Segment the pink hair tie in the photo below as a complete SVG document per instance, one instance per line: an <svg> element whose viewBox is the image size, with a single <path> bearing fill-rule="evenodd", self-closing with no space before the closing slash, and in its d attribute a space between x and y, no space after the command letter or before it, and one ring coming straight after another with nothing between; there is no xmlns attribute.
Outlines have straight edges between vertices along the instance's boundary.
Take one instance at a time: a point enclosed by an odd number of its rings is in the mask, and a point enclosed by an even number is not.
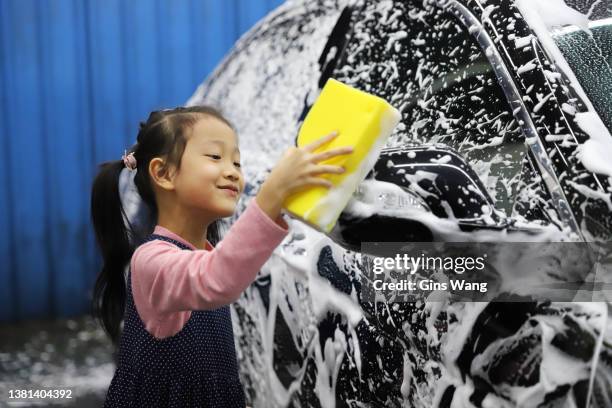
<svg viewBox="0 0 612 408"><path fill-rule="evenodd" d="M124 155L122 156L122 160L126 168L127 168L132 171L137 169L137 164L136 159L133 152L128 153L127 155L127 151L128 150L124 151Z"/></svg>

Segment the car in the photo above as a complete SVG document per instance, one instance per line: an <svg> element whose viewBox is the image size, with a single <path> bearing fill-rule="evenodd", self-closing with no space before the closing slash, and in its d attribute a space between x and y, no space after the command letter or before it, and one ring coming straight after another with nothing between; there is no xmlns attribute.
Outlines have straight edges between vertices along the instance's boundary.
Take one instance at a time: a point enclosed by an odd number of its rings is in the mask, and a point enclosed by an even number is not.
<svg viewBox="0 0 612 408"><path fill-rule="evenodd" d="M475 302L423 296L409 301L381 301L366 295L373 284L366 270L367 260L378 250L363 243L494 242L511 248L507 269L532 276L535 270L519 270L519 256L510 241L538 253L538 242L564 241L556 247L561 256L583 243L605 254L612 237L611 177L612 75L610 64L612 33L612 7L598 0L511 1L503 0L298 0L286 2L245 34L186 104L215 104L238 129L247 186L234 219L240 214L282 152L296 142L297 130L329 77L384 98L401 111L402 118L370 174L357 191L330 235L297 220L291 220L291 231L232 310L242 377L251 404L256 407L409 407L612 406L612 318L609 291L589 291L588 302L548 301L522 293ZM606 267L589 276L588 260L581 251L568 269L558 263L545 273L568 284L569 276L606 283L611 275Z"/></svg>

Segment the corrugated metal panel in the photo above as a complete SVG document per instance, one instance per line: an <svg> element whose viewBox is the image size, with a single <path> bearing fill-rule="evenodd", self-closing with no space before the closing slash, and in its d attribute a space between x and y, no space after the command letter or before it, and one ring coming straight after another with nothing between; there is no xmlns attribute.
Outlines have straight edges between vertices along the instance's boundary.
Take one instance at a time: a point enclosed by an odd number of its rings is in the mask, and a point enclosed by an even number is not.
<svg viewBox="0 0 612 408"><path fill-rule="evenodd" d="M0 0L0 131L2 135L0 206L0 321L72 315L88 310L91 290L99 264L89 217L89 198L91 183L98 163L117 158L134 142L139 120L145 120L150 110L183 104L241 34L283 0L106 0L102 1L54 0Z"/></svg>

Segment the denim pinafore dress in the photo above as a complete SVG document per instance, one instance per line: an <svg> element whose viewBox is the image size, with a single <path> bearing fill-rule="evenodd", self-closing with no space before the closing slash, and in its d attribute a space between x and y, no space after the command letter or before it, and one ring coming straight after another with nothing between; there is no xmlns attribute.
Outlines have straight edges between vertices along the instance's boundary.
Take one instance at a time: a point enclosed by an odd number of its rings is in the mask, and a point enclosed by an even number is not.
<svg viewBox="0 0 612 408"><path fill-rule="evenodd" d="M130 271L127 281L126 306L124 317L124 326L119 345L118 364L115 373L108 390L104 407L195 407L218 408L245 408L244 390L239 379L230 308L226 306L210 311L193 311L185 326L176 334L168 338L158 339L151 335L146 329L136 310L132 293ZM187 246L170 238L153 234L148 237L145 242L158 239L172 243L184 250L191 250Z"/></svg>

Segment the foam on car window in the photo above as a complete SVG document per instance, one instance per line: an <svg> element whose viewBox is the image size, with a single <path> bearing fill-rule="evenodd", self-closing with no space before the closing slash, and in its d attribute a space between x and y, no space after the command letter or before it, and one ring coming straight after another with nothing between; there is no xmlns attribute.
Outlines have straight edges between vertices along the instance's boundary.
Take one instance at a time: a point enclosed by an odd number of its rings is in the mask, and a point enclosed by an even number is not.
<svg viewBox="0 0 612 408"><path fill-rule="evenodd" d="M407 143L443 143L457 149L476 170L491 196L496 200L498 208L511 215L520 175L522 158L525 153L524 140L519 124L515 119L484 52L472 37L469 27L465 27L455 16L432 4L414 1L404 2L385 2L368 2L360 19L355 23L354 36L347 46L344 64L338 71L339 78L357 87L384 97L401 110L404 124L390 139L389 146L396 146ZM494 8L489 6L484 14L491 13Z"/></svg>

